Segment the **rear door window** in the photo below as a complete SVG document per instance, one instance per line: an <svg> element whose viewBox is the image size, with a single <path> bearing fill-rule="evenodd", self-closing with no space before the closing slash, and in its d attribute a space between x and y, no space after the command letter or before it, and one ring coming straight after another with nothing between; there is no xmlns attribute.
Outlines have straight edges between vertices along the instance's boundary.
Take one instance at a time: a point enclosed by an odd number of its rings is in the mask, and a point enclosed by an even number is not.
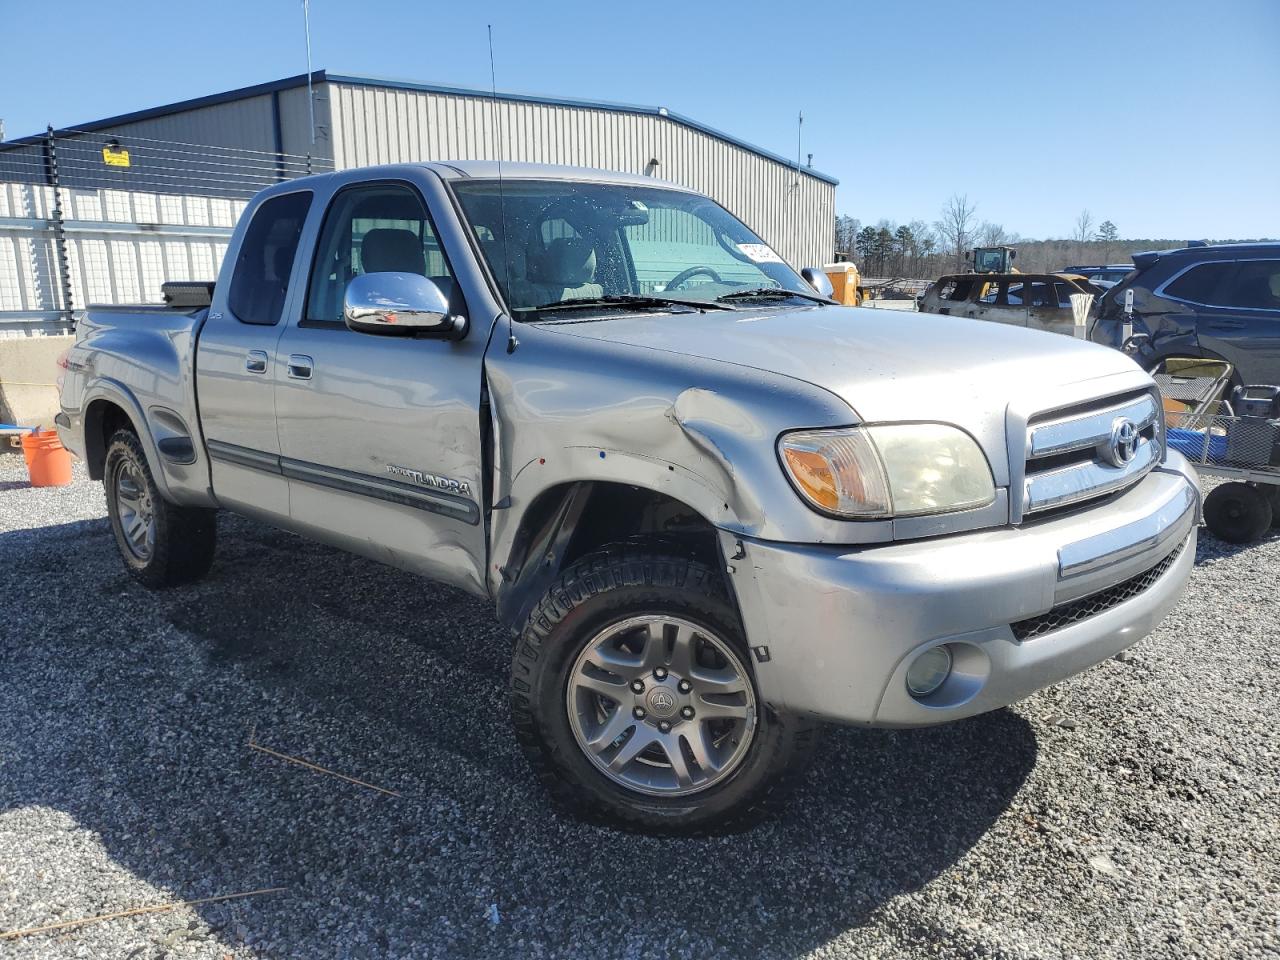
<svg viewBox="0 0 1280 960"><path fill-rule="evenodd" d="M1178 276L1162 289L1162 295L1196 304L1211 306L1222 305L1228 281L1235 266L1235 262L1227 261L1198 264Z"/></svg>
<svg viewBox="0 0 1280 960"><path fill-rule="evenodd" d="M1240 261L1223 299L1224 306L1246 309L1280 311L1280 260Z"/></svg>
<svg viewBox="0 0 1280 960"><path fill-rule="evenodd" d="M1008 281L1001 281L997 283L988 283L986 291L976 301L981 304L1003 306L1008 305Z"/></svg>
<svg viewBox="0 0 1280 960"><path fill-rule="evenodd" d="M273 325L279 322L288 288L301 230L312 200L311 191L300 191L270 198L258 207L244 235L233 272L227 304L231 312L240 322L257 325Z"/></svg>
<svg viewBox="0 0 1280 960"><path fill-rule="evenodd" d="M1071 304L1070 295L1080 292L1070 284L1063 282L1054 283L1055 296L1058 306L1064 308L1070 308Z"/></svg>
<svg viewBox="0 0 1280 960"><path fill-rule="evenodd" d="M1031 307L1055 307L1059 305L1049 283L1041 281L1036 281L1029 284L1030 290L1028 302Z"/></svg>

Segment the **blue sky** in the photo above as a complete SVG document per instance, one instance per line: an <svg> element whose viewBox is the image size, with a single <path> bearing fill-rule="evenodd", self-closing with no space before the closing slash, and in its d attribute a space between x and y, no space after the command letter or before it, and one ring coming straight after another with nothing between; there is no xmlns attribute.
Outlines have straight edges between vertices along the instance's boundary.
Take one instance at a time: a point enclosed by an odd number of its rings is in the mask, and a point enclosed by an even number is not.
<svg viewBox="0 0 1280 960"><path fill-rule="evenodd" d="M485 24L494 23L499 89L662 105L787 156L795 152L797 111L805 112L803 151L814 153L814 166L838 177L837 210L864 220L934 220L951 193L967 194L981 217L1029 237L1066 236L1082 207L1117 224L1123 238L1280 237L1280 0L1142 0L1138 2L852 2L804 5L752 0L608 4L595 0L469 3L312 0L313 64L319 69L488 88ZM4 2L0 14L8 39L0 66L0 115L12 137L304 72L301 0L224 0L198 4L173 0Z"/></svg>

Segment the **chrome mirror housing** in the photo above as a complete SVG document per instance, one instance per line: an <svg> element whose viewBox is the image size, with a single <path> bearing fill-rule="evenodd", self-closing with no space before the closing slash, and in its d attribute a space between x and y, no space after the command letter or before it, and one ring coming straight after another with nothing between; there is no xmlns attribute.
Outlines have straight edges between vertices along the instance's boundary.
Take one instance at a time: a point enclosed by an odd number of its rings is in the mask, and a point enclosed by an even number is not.
<svg viewBox="0 0 1280 960"><path fill-rule="evenodd" d="M820 267L806 267L801 270L801 277L820 295L832 299L834 295L834 288L830 279Z"/></svg>
<svg viewBox="0 0 1280 960"><path fill-rule="evenodd" d="M460 335L465 329L464 317L450 315L448 298L438 284L429 278L412 273L390 272L375 272L354 277L347 285L344 297L343 315L346 326L356 332L392 335L433 335L445 337Z"/></svg>

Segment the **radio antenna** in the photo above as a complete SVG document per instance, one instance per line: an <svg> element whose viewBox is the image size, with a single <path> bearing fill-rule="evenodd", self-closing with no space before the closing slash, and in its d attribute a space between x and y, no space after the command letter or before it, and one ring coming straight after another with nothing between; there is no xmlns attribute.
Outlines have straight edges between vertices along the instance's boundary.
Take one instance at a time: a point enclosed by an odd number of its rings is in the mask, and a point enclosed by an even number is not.
<svg viewBox="0 0 1280 960"><path fill-rule="evenodd" d="M495 141L498 175L499 203L502 237L502 275L504 291L510 298L508 239L508 227L505 212L505 199L503 169L503 156L505 152L505 140L496 88L496 77L491 24L487 25L489 57L491 74L491 99L494 115L493 126ZM513 333L513 319L509 309L507 315L508 334L507 353L512 354L520 343Z"/></svg>

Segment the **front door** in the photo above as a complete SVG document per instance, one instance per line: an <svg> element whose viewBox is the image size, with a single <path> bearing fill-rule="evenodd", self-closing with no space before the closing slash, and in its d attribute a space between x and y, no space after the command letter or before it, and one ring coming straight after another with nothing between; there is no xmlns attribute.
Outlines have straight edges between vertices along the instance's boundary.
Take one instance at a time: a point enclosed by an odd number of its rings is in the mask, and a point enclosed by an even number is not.
<svg viewBox="0 0 1280 960"><path fill-rule="evenodd" d="M480 408L486 329L475 329L457 341L356 333L346 328L341 315L346 283L357 274L407 271L430 277L445 290L456 313L466 310L421 194L409 183L387 182L352 186L336 193L323 217L307 287L276 348L276 402L283 471L289 482L292 526L357 553L483 593L485 556Z"/></svg>

